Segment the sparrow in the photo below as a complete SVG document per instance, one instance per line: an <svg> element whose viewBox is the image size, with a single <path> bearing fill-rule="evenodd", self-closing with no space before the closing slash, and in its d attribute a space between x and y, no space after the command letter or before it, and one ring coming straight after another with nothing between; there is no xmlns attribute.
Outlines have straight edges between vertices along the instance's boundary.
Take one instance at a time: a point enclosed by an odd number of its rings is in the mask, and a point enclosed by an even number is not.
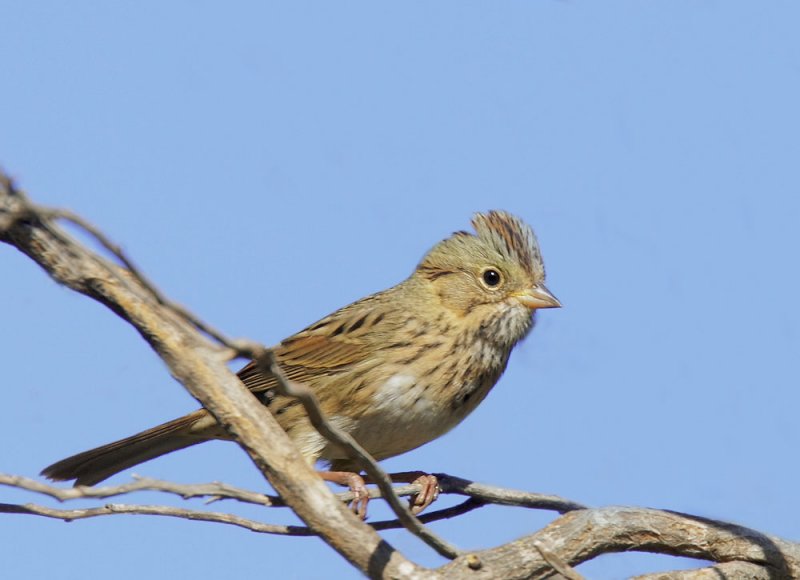
<svg viewBox="0 0 800 580"><path fill-rule="evenodd" d="M422 259L408 278L389 289L372 294L336 311L287 338L273 348L276 361L289 379L312 388L325 415L334 425L352 435L377 461L399 455L436 439L454 428L481 403L504 372L512 349L533 329L537 310L562 306L545 285L545 269L535 233L524 221L502 210L475 214L471 222L475 232L458 231L435 245ZM45 468L41 474L55 481L75 480L75 485L94 485L121 471L154 458L210 440L231 438L208 411L201 409L120 440L68 457ZM298 400L277 394L275 378L264 374L251 361L237 375L254 396L253 403L265 405L311 465L322 460L329 468L320 475L329 480L348 485L356 492L353 508L363 517L367 513L363 482L353 461L316 431ZM417 513L437 497L436 478L418 471L395 476L395 481L418 481L424 488L411 502Z"/></svg>

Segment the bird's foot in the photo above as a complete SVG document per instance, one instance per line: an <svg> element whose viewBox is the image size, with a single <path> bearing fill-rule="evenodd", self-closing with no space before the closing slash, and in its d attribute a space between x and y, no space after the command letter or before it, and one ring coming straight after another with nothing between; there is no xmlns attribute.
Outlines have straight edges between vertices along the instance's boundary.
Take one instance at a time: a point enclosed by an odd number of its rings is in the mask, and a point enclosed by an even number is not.
<svg viewBox="0 0 800 580"><path fill-rule="evenodd" d="M349 488L353 495L350 505L351 510L362 520L366 519L369 500L369 494L363 477L356 473L344 471L323 471L319 473L323 480L329 481Z"/></svg>
<svg viewBox="0 0 800 580"><path fill-rule="evenodd" d="M409 507L414 514L418 515L430 505L438 498L440 491L438 480L435 475L420 471L411 471L388 474L394 483L409 483L419 485L422 487L421 491L409 498Z"/></svg>
<svg viewBox="0 0 800 580"><path fill-rule="evenodd" d="M394 483L409 483L421 486L421 490L409 498L409 507L413 514L418 515L429 506L438 498L440 491L438 480L435 475L420 471L411 471L388 474ZM320 475L323 479L349 488L353 495L350 507L355 514L362 519L366 519L369 500L369 494L365 483L375 483L367 476L363 477L358 473L347 471L321 471Z"/></svg>

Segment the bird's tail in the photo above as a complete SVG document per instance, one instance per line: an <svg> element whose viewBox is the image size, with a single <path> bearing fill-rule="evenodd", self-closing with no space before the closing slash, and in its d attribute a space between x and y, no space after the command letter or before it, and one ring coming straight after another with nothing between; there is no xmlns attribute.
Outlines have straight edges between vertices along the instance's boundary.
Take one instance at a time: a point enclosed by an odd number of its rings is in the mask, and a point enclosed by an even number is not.
<svg viewBox="0 0 800 580"><path fill-rule="evenodd" d="M45 468L41 474L55 481L76 480L74 485L94 485L123 470L159 456L214 438L222 432L215 420L207 411L201 409L187 415L118 441L68 457Z"/></svg>

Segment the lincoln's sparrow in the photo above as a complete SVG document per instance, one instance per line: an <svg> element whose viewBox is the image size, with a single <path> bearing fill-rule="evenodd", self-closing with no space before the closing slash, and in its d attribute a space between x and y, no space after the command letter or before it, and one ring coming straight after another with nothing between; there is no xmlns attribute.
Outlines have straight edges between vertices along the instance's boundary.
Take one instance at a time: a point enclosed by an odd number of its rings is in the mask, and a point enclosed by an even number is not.
<svg viewBox="0 0 800 580"><path fill-rule="evenodd" d="M535 309L559 307L561 303L544 287L545 272L535 233L522 221L506 212L492 211L486 214L476 214L472 222L477 235L461 231L433 246L409 278L390 289L373 294L339 310L286 339L275 348L276 359L290 379L312 387L326 416L336 425L347 431L378 460L401 454L437 438L457 425L482 401L504 371L512 348L533 328ZM200 410L119 441L67 458L44 469L43 474L54 480L76 480L75 485L93 485L122 470L158 456L211 439L224 439L229 437L205 409ZM238 373L241 380L272 413L310 463L326 460L335 474L352 471L354 465L311 426L298 400L275 395L273 378L261 374L251 362ZM428 504L436 494L429 491L425 500L416 502L418 508Z"/></svg>

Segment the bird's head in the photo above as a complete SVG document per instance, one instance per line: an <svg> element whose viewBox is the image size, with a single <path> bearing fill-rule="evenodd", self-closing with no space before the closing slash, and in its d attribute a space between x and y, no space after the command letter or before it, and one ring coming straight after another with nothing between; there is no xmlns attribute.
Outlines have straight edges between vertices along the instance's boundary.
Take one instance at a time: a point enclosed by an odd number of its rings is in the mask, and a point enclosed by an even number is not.
<svg viewBox="0 0 800 580"><path fill-rule="evenodd" d="M475 233L460 231L440 242L425 255L412 277L424 281L446 308L458 316L467 318L470 326L492 341L509 347L525 336L532 326L534 313L537 309L561 307L560 303L545 285L545 270L539 246L533 230L523 221L507 212L494 210L487 213L476 213L472 221Z"/></svg>

